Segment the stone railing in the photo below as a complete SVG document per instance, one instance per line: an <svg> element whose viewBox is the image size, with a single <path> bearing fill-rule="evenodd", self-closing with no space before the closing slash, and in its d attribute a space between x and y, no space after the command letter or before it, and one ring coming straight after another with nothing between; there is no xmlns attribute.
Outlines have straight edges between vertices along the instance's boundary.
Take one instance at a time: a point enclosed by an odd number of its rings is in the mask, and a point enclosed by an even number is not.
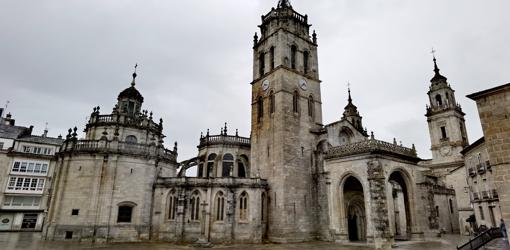
<svg viewBox="0 0 510 250"><path fill-rule="evenodd" d="M353 155L364 153L379 153L387 153L399 155L413 158L417 158L417 154L415 149L400 146L396 144L378 140L374 139L368 139L362 141L349 144L341 146L330 148L326 153L326 158L332 158L344 156Z"/></svg>
<svg viewBox="0 0 510 250"><path fill-rule="evenodd" d="M476 192L474 192L473 195L473 200L476 201L480 200L479 194Z"/></svg>
<svg viewBox="0 0 510 250"><path fill-rule="evenodd" d="M88 124L86 125L86 129L96 126L127 126L145 129L147 129L154 133L158 134L162 132L162 125L158 124L152 120L152 117L148 117L140 113L136 115L132 116L127 115L123 114L113 114L101 115L97 113L93 113L90 118Z"/></svg>
<svg viewBox="0 0 510 250"><path fill-rule="evenodd" d="M206 136L201 138L200 141L199 148L212 145L234 145L239 146L250 147L251 143L251 142L250 138L243 137L230 135L215 135L211 136Z"/></svg>
<svg viewBox="0 0 510 250"><path fill-rule="evenodd" d="M259 178L247 178L227 177L209 178L187 177L166 177L162 178L158 178L156 185L163 187L190 187L188 186L197 187L246 187L267 188L268 185L267 180Z"/></svg>
<svg viewBox="0 0 510 250"><path fill-rule="evenodd" d="M475 169L470 167L469 169L468 167L468 172L471 177L477 176L476 175L476 170Z"/></svg>
<svg viewBox="0 0 510 250"><path fill-rule="evenodd" d="M437 107L426 105L427 115L431 115L442 111L451 109L454 110L461 112L462 112L462 108L460 104L442 104L444 105L436 106Z"/></svg>
<svg viewBox="0 0 510 250"><path fill-rule="evenodd" d="M495 199L498 199L499 197L498 193L496 189L492 189L491 192L491 197Z"/></svg>
<svg viewBox="0 0 510 250"><path fill-rule="evenodd" d="M169 161L176 162L177 156L177 152L152 144L139 144L114 141L100 140L75 140L69 139L61 147L59 154L74 153L86 152L87 153L93 152L98 153L123 154L138 156L146 156L158 158Z"/></svg>
<svg viewBox="0 0 510 250"><path fill-rule="evenodd" d="M270 21L271 19L283 17L291 17L298 21L303 23L307 23L308 19L308 15L302 15L295 11L291 9L287 9L286 8L282 9L275 9L271 10L268 14L262 16L262 21L265 22Z"/></svg>

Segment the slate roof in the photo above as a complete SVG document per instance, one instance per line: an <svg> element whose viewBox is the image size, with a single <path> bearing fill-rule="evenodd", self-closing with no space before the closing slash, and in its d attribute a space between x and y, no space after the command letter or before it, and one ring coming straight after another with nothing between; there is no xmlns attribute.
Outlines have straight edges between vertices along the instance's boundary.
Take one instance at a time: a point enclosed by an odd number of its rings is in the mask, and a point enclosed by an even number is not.
<svg viewBox="0 0 510 250"><path fill-rule="evenodd" d="M28 134L29 132L29 128L25 127L0 124L0 138L15 139L19 138L21 136L24 134Z"/></svg>
<svg viewBox="0 0 510 250"><path fill-rule="evenodd" d="M50 137L37 136L33 135L29 135L29 136L19 138L18 141L29 142L43 144L48 144L58 146L59 146L65 141L62 139Z"/></svg>

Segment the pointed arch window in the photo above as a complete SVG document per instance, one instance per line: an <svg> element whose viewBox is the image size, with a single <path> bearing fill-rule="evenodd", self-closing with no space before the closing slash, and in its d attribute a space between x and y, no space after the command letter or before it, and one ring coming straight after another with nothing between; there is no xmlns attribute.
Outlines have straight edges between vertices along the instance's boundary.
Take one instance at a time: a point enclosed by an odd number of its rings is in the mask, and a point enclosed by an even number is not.
<svg viewBox="0 0 510 250"><path fill-rule="evenodd" d="M303 54L303 65L304 73L307 74L308 72L309 64L308 66L309 62L309 53L308 51L304 51Z"/></svg>
<svg viewBox="0 0 510 250"><path fill-rule="evenodd" d="M195 190L192 195L190 201L190 219L193 221L198 221L200 218L200 195L198 191L196 190Z"/></svg>
<svg viewBox="0 0 510 250"><path fill-rule="evenodd" d="M272 91L270 91L270 96L269 94L270 102L270 112L271 114L275 112L275 99L274 92Z"/></svg>
<svg viewBox="0 0 510 250"><path fill-rule="evenodd" d="M265 219L266 214L266 210L265 212L266 206L266 195L267 194L263 193L261 195L261 221L264 222L265 222L266 218Z"/></svg>
<svg viewBox="0 0 510 250"><path fill-rule="evenodd" d="M313 97L311 94L308 99L308 113L309 117L314 117L314 102Z"/></svg>
<svg viewBox="0 0 510 250"><path fill-rule="evenodd" d="M207 169L206 176L209 177L214 177L214 168L215 160L217 155L215 154L210 154L207 159Z"/></svg>
<svg viewBox="0 0 510 250"><path fill-rule="evenodd" d="M294 91L293 96L293 111L294 113L298 113L298 103L299 95L298 91Z"/></svg>
<svg viewBox="0 0 510 250"><path fill-rule="evenodd" d="M224 219L224 204L225 198L223 192L219 191L216 196L215 203L215 220L218 221L223 221Z"/></svg>
<svg viewBox="0 0 510 250"><path fill-rule="evenodd" d="M276 48L272 47L270 49L270 69L273 70L275 66L275 49Z"/></svg>
<svg viewBox="0 0 510 250"><path fill-rule="evenodd" d="M435 97L436 103L438 107L442 106L443 105L442 98L440 94L437 94Z"/></svg>
<svg viewBox="0 0 510 250"><path fill-rule="evenodd" d="M239 218L241 221L245 221L248 220L248 194L244 191L243 191L240 196L239 201Z"/></svg>
<svg viewBox="0 0 510 250"><path fill-rule="evenodd" d="M176 219L177 207L177 196L175 191L173 191L169 194L168 203L169 201L168 214L168 219L170 220L174 220Z"/></svg>
<svg viewBox="0 0 510 250"><path fill-rule="evenodd" d="M259 55L259 75L260 77L264 75L265 69L265 56L264 52L260 52Z"/></svg>
<svg viewBox="0 0 510 250"><path fill-rule="evenodd" d="M262 119L263 115L263 99L260 95L257 100L257 117L259 123Z"/></svg>
<svg viewBox="0 0 510 250"><path fill-rule="evenodd" d="M233 169L234 162L234 158L230 153L229 155L228 153L223 156L222 167L222 177L227 177L231 176L232 169Z"/></svg>
<svg viewBox="0 0 510 250"><path fill-rule="evenodd" d="M292 69L296 69L296 61L297 47L294 45L292 45L291 48L291 67Z"/></svg>

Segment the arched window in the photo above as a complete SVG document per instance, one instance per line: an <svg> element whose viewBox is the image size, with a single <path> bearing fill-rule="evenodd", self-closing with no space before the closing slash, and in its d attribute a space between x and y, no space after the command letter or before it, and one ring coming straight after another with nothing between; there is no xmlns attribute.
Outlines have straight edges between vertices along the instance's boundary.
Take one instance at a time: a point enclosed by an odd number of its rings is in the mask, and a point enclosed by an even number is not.
<svg viewBox="0 0 510 250"><path fill-rule="evenodd" d="M450 212L452 215L454 211L453 207L453 203L452 199L449 199L449 202Z"/></svg>
<svg viewBox="0 0 510 250"><path fill-rule="evenodd" d="M226 177L230 176L234 163L234 159L232 155L230 154L226 154L223 156L222 167L222 177Z"/></svg>
<svg viewBox="0 0 510 250"><path fill-rule="evenodd" d="M177 196L175 191L173 191L169 194L168 203L169 201L168 214L168 219L170 220L174 220L176 219L177 207L177 200L178 202Z"/></svg>
<svg viewBox="0 0 510 250"><path fill-rule="evenodd" d="M294 91L293 96L293 112L296 113L298 112L298 102L299 96L298 91Z"/></svg>
<svg viewBox="0 0 510 250"><path fill-rule="evenodd" d="M225 200L223 192L219 191L216 196L215 203L216 203L215 208L215 217L216 221L223 221L224 217L224 202Z"/></svg>
<svg viewBox="0 0 510 250"><path fill-rule="evenodd" d="M242 192L239 199L239 218L241 221L245 221L248 220L248 195L246 192Z"/></svg>
<svg viewBox="0 0 510 250"><path fill-rule="evenodd" d="M309 57L309 53L308 51L304 51L303 54L303 63L304 73L307 74L308 72L309 63L308 61Z"/></svg>
<svg viewBox="0 0 510 250"><path fill-rule="evenodd" d="M259 123L262 119L263 115L263 99L260 95L257 100L257 116Z"/></svg>
<svg viewBox="0 0 510 250"><path fill-rule="evenodd" d="M238 177L244 178L246 177L246 173L244 165L241 161L238 161Z"/></svg>
<svg viewBox="0 0 510 250"><path fill-rule="evenodd" d="M132 135L130 135L126 136L126 140L125 138L126 143L131 144L135 144L137 143L137 139L136 136Z"/></svg>
<svg viewBox="0 0 510 250"><path fill-rule="evenodd" d="M259 55L259 75L260 77L264 75L265 67L265 56L264 52L260 52Z"/></svg>
<svg viewBox="0 0 510 250"><path fill-rule="evenodd" d="M442 98L440 94L437 94L435 97L436 102L437 106L441 106L443 105L442 100Z"/></svg>
<svg viewBox="0 0 510 250"><path fill-rule="evenodd" d="M264 222L265 220L266 211L265 213L266 206L266 195L267 194L263 193L261 195L261 221Z"/></svg>
<svg viewBox="0 0 510 250"><path fill-rule="evenodd" d="M190 202L190 216L192 221L198 221L200 218L200 195L198 191L194 191L191 197Z"/></svg>
<svg viewBox="0 0 510 250"><path fill-rule="evenodd" d="M119 223L131 223L132 221L133 208L137 205L136 204L132 202L123 202L118 204L118 208L117 221Z"/></svg>
<svg viewBox="0 0 510 250"><path fill-rule="evenodd" d="M210 154L207 159L207 177L213 177L216 175L213 173L214 169L214 163L216 158L216 154Z"/></svg>
<svg viewBox="0 0 510 250"><path fill-rule="evenodd" d="M292 69L296 69L296 59L297 47L294 45L292 45L291 48L291 67Z"/></svg>
<svg viewBox="0 0 510 250"><path fill-rule="evenodd" d="M271 114L275 112L275 98L274 93L275 92L271 91L269 96L270 100L270 112Z"/></svg>
<svg viewBox="0 0 510 250"><path fill-rule="evenodd" d="M314 102L313 97L311 94L308 99L308 115L311 117L315 116L314 115Z"/></svg>
<svg viewBox="0 0 510 250"><path fill-rule="evenodd" d="M273 47L271 47L270 50L270 69L273 70L275 66L275 57L274 59L275 55L274 52L275 48Z"/></svg>

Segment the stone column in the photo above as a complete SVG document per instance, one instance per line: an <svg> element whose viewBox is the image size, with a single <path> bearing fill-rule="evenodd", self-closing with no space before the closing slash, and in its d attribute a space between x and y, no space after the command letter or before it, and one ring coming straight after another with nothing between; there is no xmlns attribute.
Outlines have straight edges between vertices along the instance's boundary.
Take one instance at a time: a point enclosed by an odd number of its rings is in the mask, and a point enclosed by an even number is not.
<svg viewBox="0 0 510 250"><path fill-rule="evenodd" d="M388 215L385 179L383 168L379 160L373 159L366 164L368 165L367 172L368 176L370 200L372 205L370 211L366 211L371 214L373 226L373 232L375 248L378 249L391 249L392 244L391 239Z"/></svg>

